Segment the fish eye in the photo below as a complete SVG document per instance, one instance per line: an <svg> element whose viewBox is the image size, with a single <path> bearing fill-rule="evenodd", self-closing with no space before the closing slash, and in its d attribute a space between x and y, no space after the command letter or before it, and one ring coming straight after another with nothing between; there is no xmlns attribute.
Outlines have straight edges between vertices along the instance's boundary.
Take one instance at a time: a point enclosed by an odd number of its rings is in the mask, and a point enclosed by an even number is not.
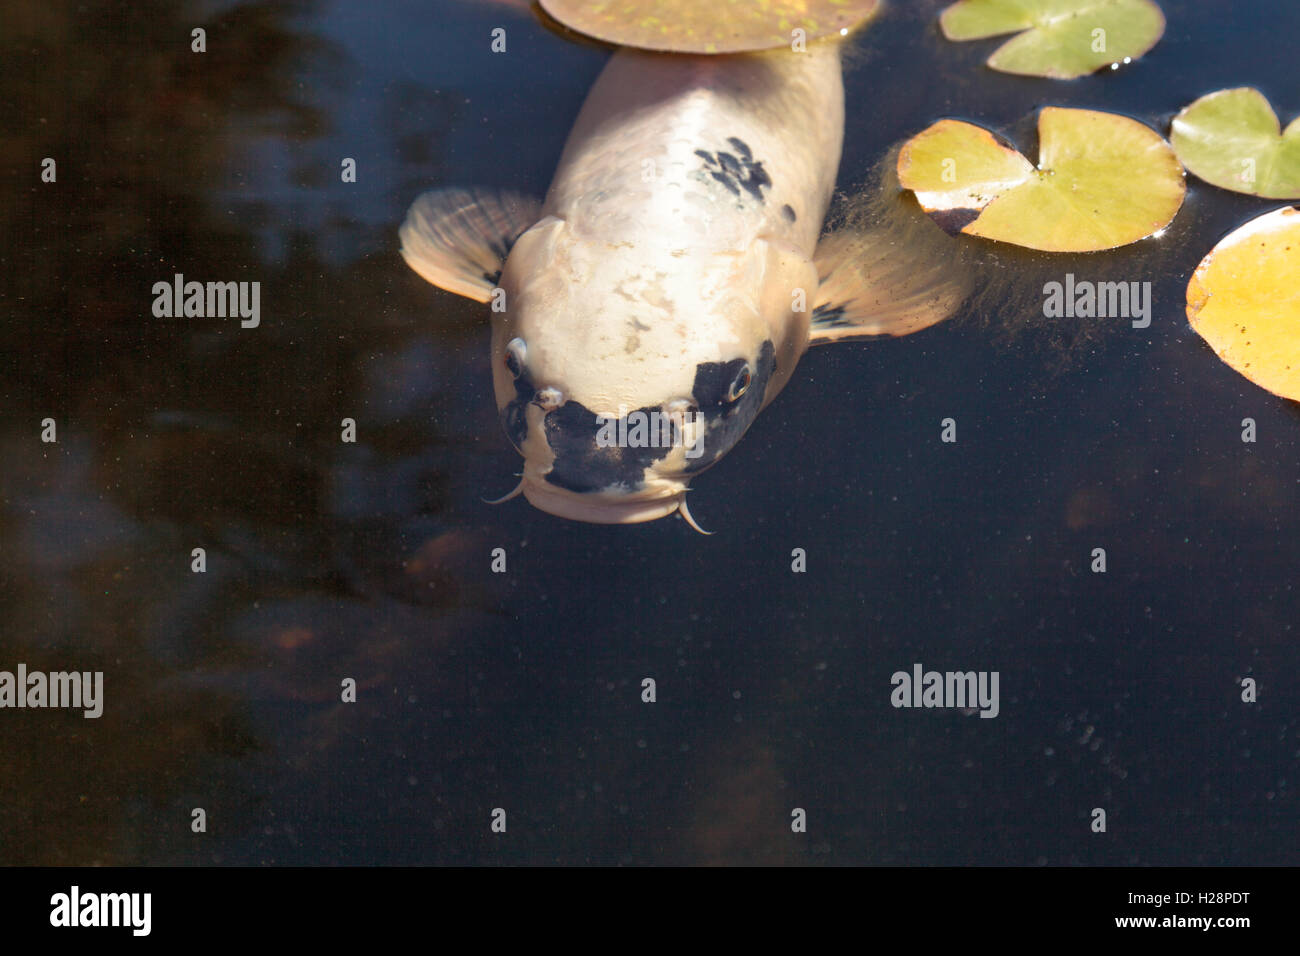
<svg viewBox="0 0 1300 956"><path fill-rule="evenodd" d="M728 403L737 401L747 390L752 380L752 373L750 368L747 363L741 369L729 387L727 395L727 399Z"/></svg>
<svg viewBox="0 0 1300 956"><path fill-rule="evenodd" d="M505 365L513 377L517 379L522 375L527 351L525 342L520 337L515 337L506 345L504 357Z"/></svg>

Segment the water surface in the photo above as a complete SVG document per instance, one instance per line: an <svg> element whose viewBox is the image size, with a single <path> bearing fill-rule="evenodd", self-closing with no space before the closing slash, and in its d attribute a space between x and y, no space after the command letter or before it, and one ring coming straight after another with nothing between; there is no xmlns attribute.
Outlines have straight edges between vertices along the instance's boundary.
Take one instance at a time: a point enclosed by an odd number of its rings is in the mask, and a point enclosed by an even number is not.
<svg viewBox="0 0 1300 956"><path fill-rule="evenodd" d="M691 509L717 535L700 538L675 518L623 529L562 521L523 504L483 505L512 486L519 462L495 419L483 308L426 286L396 255L396 225L421 189L474 183L542 194L581 100L609 54L500 5L452 2L190 4L156 1L79 6L57 1L4 12L0 320L0 668L104 670L107 704L98 721L55 711L0 711L0 861L8 863L522 863L1245 864L1297 862L1297 474L1300 414L1223 366L1185 323L1182 291L1198 259L1229 229L1277 205L1198 184L1162 245L1057 261L996 249L990 263L1014 292L954 321L900 341L817 348L732 454L695 482ZM981 65L996 43L947 44L934 26L940 2L896 3L861 40L846 78L849 112L840 187L850 193L894 143L946 115L998 127L1032 150L1033 112L1048 103L1123 111L1163 131L1176 110L1214 88L1257 85L1287 120L1300 112L1292 62L1300 13L1292 3L1163 1L1170 29L1152 53L1122 70L1066 83L1003 76ZM1155 282L1151 328L1045 319L1026 311L1045 270ZM913 665L1000 672L999 717L891 708L890 674ZM153 318L150 288L175 275L262 283L262 324ZM58 184L38 182L42 157L58 157ZM507 54L489 51L492 27L508 28ZM190 52L189 31L207 27L208 53ZM1089 832L1092 808L1108 810L1109 833ZM958 443L938 442L944 417L958 420ZM1259 703L1239 701L1245 676L1259 681ZM1089 572L1092 548L1107 549L1108 573ZM808 811L808 833L790 833L792 808ZM357 183L339 182L342 158L357 159ZM495 807L508 811L507 834L488 831ZM38 440L45 417L58 422L57 445ZM357 443L338 440L343 417L357 420ZM791 549L806 549L808 573L791 573ZM358 702L340 702L342 678L357 680ZM208 833L190 832L194 807L207 810ZM643 678L657 680L657 703L640 702ZM496 547L507 551L507 573L488 571ZM1240 441L1245 417L1257 421L1258 443ZM195 547L206 549L207 572L190 571Z"/></svg>

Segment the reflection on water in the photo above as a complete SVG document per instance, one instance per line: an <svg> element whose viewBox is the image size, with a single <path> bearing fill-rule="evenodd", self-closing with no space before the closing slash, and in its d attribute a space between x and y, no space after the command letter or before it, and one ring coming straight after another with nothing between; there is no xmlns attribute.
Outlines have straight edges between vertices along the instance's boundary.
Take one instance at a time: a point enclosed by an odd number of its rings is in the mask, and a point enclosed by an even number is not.
<svg viewBox="0 0 1300 956"><path fill-rule="evenodd" d="M1180 291L1201 252L1257 205L1195 186L1165 260L1076 259L1074 272L1133 269L1156 282L1156 321L1145 336L1118 330L1061 339L1041 318L1007 341L990 335L1034 296L911 340L815 352L735 453L710 472L692 508L719 535L703 540L669 520L638 528L584 527L514 503L493 510L479 501L508 491L518 461L495 421L484 325L476 307L427 288L396 256L395 229L410 198L428 186L478 182L540 190L602 53L548 32L504 5L374 4L364 24L341 5L124 3L98 5L9 5L0 28L0 152L5 167L0 322L0 668L104 670L106 707L98 721L55 710L0 711L0 860L7 863L778 862L1292 862L1300 726L1283 702L1296 692L1295 489L1300 415L1226 371L1184 327ZM940 4L920 3L878 23L847 79L851 106L842 185L859 181L897 138L951 113L1010 128L1044 98L1043 86L978 70L980 51L952 50L925 28ZM1283 61L1254 55L1280 32L1242 23L1238 35L1189 3L1165 3L1174 31L1138 71L1049 89L1056 99L1129 111L1154 124L1211 86L1255 82L1285 111ZM1001 670L1004 699L998 720L897 712L888 706L889 673L913 663ZM263 284L263 325L252 331L226 319L153 319L150 287L175 275ZM516 54L496 62L466 39L507 22ZM1103 804L1126 824L1109 844L1088 839L1087 812ZM932 440L945 415L961 422L956 448ZM1259 679L1260 704L1238 703L1240 677ZM1191 78L1181 64L1214 48L1214 66ZM355 192L337 180L345 156L360 160ZM1255 417L1262 441L1243 447L1239 422ZM508 834L488 832L493 807L508 809ZM793 547L808 550L809 574L789 572ZM43 157L58 159L57 184L38 182ZM1095 546L1109 551L1106 576L1087 568ZM189 51L194 25L207 27L208 53ZM790 833L792 808L808 811L808 834ZM208 833L190 832L192 808L207 810ZM44 418L56 420L58 444L39 442ZM343 418L356 419L358 442L340 442ZM645 676L659 685L654 705L640 701ZM356 681L357 703L340 700L343 679ZM499 546L509 569L488 570Z"/></svg>
<svg viewBox="0 0 1300 956"><path fill-rule="evenodd" d="M189 808L203 805L226 842L260 824L267 809L256 782L284 760L310 771L310 755L337 745L330 713L343 674L355 679L363 697L411 675L398 651L415 634L435 648L469 615L501 613L489 579L463 573L482 549L483 529L441 521L455 429L432 424L462 374L442 344L395 313L390 262L378 255L341 269L324 265L307 226L278 222L289 249L279 264L257 256L259 228L283 212L240 199L216 204L268 136L288 144L317 140L328 127L327 113L299 83L299 73L342 61L340 52L310 30L311 7L276 3L241 5L209 19L179 4L119 4L92 15L67 4L7 13L4 98L20 112L3 136L15 179L56 156L58 183L15 191L4 204L6 265L4 488L4 668L104 670L112 705L93 723L55 711L12 711L1 725L5 862L140 862L220 856L189 834ZM223 319L154 320L143 292L175 272L225 280L260 280L278 305L254 340ZM285 712L257 713L263 702L318 705L294 713L287 744L268 733ZM209 48L202 58L181 42L196 23L207 29ZM341 445L338 421L355 416L366 441ZM57 423L58 444L32 441L47 416ZM193 548L206 550L206 573L191 573ZM427 148L410 157L437 173ZM132 62L131 82L122 82L120 57Z"/></svg>

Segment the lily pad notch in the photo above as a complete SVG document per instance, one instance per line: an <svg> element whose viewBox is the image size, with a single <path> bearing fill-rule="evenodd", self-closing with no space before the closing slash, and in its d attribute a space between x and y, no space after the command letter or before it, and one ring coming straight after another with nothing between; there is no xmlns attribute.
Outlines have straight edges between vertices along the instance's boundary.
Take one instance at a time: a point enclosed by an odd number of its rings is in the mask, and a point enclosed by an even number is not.
<svg viewBox="0 0 1300 956"><path fill-rule="evenodd" d="M1223 189L1273 199L1300 199L1300 118L1294 119L1284 131L1275 112L1265 96L1257 89L1245 87L1217 91L1203 96L1182 110L1172 121L1170 141L1181 161L1196 176Z"/></svg>
<svg viewBox="0 0 1300 956"><path fill-rule="evenodd" d="M1165 32L1166 22L1162 10L1153 0L961 0L941 12L940 25L946 38L955 41L975 40L1012 33L1018 34L998 48L987 60L989 68L1008 73L1057 79L1073 79L1140 58L1154 46Z"/></svg>
<svg viewBox="0 0 1300 956"><path fill-rule="evenodd" d="M1040 112L1038 124L1040 154L1037 166L982 127L954 119L941 120L908 141L900 152L897 165L900 184L914 192L919 203L940 225L971 235L1051 252L1092 252L1126 245L1157 233L1169 225L1181 207L1186 189L1183 169L1169 144L1155 131L1126 115L1047 106Z"/></svg>

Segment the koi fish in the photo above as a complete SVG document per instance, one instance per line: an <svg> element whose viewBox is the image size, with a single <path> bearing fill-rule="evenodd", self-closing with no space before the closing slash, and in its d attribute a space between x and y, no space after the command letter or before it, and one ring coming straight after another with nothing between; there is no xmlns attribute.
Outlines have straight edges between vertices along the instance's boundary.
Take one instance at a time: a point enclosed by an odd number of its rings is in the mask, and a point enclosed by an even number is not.
<svg viewBox="0 0 1300 956"><path fill-rule="evenodd" d="M491 304L494 393L505 432L525 460L520 483L502 502L521 494L537 508L558 516L597 523L634 523L678 513L698 531L685 501L690 480L725 456L788 381L809 345L915 332L950 316L966 295L941 262L920 262L869 233L822 233L840 164L845 119L840 39L812 42L806 49L709 56L617 50L597 80L570 133L545 202L501 191L448 189L424 193L414 202L400 231L402 256L420 276L442 289Z"/></svg>

